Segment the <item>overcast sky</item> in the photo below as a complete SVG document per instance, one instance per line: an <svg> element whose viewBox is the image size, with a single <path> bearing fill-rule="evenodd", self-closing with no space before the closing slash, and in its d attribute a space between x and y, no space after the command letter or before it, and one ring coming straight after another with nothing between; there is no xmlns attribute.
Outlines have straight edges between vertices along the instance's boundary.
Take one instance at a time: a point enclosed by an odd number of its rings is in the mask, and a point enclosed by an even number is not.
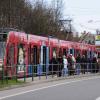
<svg viewBox="0 0 100 100"><path fill-rule="evenodd" d="M80 32L86 30L94 33L96 29L97 29L99 28L100 30L100 0L63 0L64 4L63 10L64 16L65 19L69 17L73 19L73 22L74 26L78 32ZM43 1L49 2L52 0L45 0ZM33 1L35 0L30 0Z"/></svg>
<svg viewBox="0 0 100 100"><path fill-rule="evenodd" d="M93 32L95 32L95 29L99 28L100 30L100 0L64 0L65 4L64 2L65 5L64 8L64 14L65 18L67 16L69 16L73 19L75 28L78 30L76 31L81 31L85 30Z"/></svg>

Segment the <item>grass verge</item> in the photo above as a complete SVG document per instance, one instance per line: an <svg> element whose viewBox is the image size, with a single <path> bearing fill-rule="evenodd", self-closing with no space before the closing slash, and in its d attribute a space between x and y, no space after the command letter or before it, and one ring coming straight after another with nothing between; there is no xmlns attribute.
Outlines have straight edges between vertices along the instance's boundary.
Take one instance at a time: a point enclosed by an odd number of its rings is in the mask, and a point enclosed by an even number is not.
<svg viewBox="0 0 100 100"><path fill-rule="evenodd" d="M11 79L7 80L0 80L0 89L7 87L9 87L17 85L21 85L25 83L24 81L18 80L17 81L14 79Z"/></svg>

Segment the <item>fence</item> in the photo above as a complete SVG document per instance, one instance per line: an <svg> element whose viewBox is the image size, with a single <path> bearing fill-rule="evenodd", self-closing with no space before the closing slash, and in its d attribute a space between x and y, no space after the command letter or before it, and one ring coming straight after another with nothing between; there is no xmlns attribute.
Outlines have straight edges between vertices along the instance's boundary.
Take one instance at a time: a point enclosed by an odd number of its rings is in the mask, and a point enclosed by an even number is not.
<svg viewBox="0 0 100 100"><path fill-rule="evenodd" d="M96 63L76 63L74 64L68 64L67 68L63 68L64 65L62 64L52 64L44 65L46 64L42 65L40 64L36 65L22 65L25 67L23 67L23 71L18 71L19 65L13 66L12 67L6 66L6 70L4 70L5 68L5 66L2 66L2 70L0 72L0 78L1 84L5 84L4 83L8 84L9 82L9 80L14 80L15 82L19 82L19 80L24 81L22 82L26 82L26 80L34 81L37 80L46 79L44 80L56 77L66 77L74 75L78 75L91 74L99 73L100 71L100 64ZM26 66L29 68L27 69L26 70Z"/></svg>

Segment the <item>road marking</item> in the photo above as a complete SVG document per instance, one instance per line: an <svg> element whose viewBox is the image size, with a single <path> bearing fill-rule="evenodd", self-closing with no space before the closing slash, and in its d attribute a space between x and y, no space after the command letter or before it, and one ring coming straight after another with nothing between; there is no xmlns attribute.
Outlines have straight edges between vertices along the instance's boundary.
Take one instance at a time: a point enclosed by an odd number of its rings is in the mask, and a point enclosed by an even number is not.
<svg viewBox="0 0 100 100"><path fill-rule="evenodd" d="M18 93L6 96L2 97L0 97L0 100L12 97L24 94L31 92L33 92L45 89L52 87L56 87L57 86L69 84L78 82L85 81L89 80L96 79L100 78L100 77L96 77L98 76L90 78L84 79L76 80L68 82L61 83L53 85L48 86L35 89L31 90ZM98 98L97 100L99 100Z"/></svg>
<svg viewBox="0 0 100 100"><path fill-rule="evenodd" d="M99 97L95 100L100 100L100 97Z"/></svg>

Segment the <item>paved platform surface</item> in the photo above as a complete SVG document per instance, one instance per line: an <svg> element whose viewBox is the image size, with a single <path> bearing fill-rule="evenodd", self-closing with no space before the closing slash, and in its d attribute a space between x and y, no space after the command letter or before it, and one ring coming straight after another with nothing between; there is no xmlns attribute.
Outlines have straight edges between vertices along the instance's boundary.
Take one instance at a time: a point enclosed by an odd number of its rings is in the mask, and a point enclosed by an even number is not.
<svg viewBox="0 0 100 100"><path fill-rule="evenodd" d="M34 77L34 81L32 81L32 77L27 78L25 79L25 83L24 83L20 85L14 85L0 89L1 91L4 90L10 89L23 87L32 85L45 83L57 81L61 80L65 80L79 78L86 77L99 76L100 74L100 73L93 74L87 73L89 74L84 74L71 76L61 77L57 77L57 75L54 75L52 78L52 75L46 76L48 77L44 76L38 77ZM21 79L17 79L23 81L24 81L24 78L19 78Z"/></svg>
<svg viewBox="0 0 100 100"><path fill-rule="evenodd" d="M41 84L32 84L28 86L17 88L12 89L3 91L0 91L0 100L99 100L96 98L100 98L100 75L96 75L94 76L90 76L86 77L86 76L81 78L81 77L65 79L59 80L60 81L45 82Z"/></svg>

